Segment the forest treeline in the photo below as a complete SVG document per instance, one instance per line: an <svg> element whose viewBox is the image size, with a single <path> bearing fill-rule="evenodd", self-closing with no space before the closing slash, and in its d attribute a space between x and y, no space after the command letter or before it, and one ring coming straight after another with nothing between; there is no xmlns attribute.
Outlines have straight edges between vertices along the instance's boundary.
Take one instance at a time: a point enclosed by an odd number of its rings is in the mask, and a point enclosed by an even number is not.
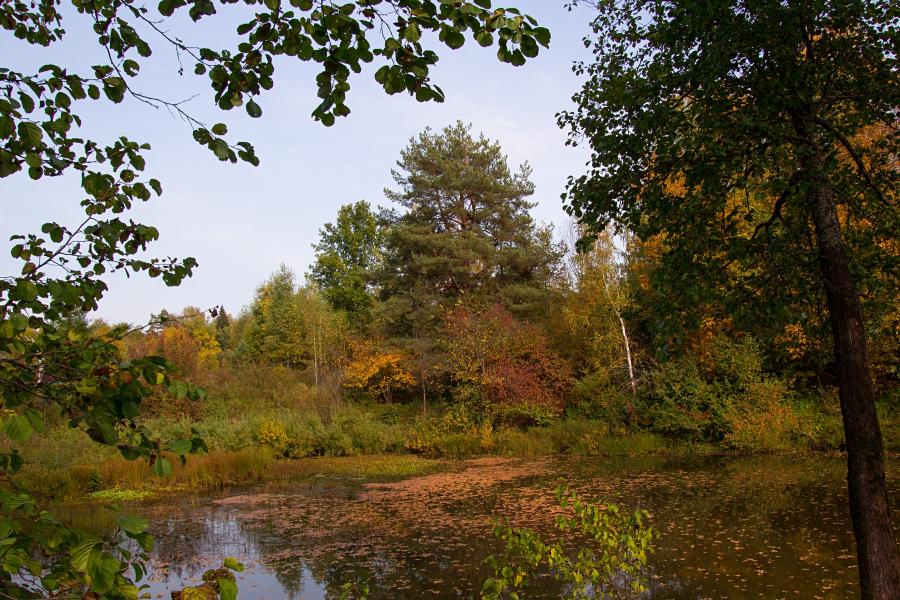
<svg viewBox="0 0 900 600"><path fill-rule="evenodd" d="M184 377L231 401L243 415L286 381L309 386L302 408L346 402L373 410L376 419L396 420L399 413L420 421L403 442L411 450L441 450L439 436L548 426L564 418L600 422L608 434L648 431L673 439L738 449L841 448L842 436L824 288L808 264L817 260L814 236L791 233L770 243L766 254L732 252L729 261L686 250L661 234L644 237L611 228L593 235L575 225L559 232L532 219L534 188L527 163L513 170L499 145L459 122L440 131L427 130L408 142L393 172L394 187L384 191L393 206L379 209L364 201L344 205L320 231L315 261L303 278L283 265L259 286L250 303L239 312L187 308L180 313L160 312L149 329L132 331L118 343L132 357L160 354L173 362ZM849 209L840 214L859 274L863 310L869 327L872 364L881 396L886 440L895 439L900 337L900 289L895 285L900 243ZM710 223L710 236L725 235L732 249L759 235L766 222L730 221L725 207L720 230ZM174 402L151 402L157 414L189 413L202 422L204 401ZM291 447L289 431L274 421L247 435L263 445L272 434ZM71 325L114 334L123 330L98 322ZM733 203L769 205L772 200L735 194ZM228 392L242 376L255 382L236 394ZM306 453L327 452L300 444Z"/></svg>

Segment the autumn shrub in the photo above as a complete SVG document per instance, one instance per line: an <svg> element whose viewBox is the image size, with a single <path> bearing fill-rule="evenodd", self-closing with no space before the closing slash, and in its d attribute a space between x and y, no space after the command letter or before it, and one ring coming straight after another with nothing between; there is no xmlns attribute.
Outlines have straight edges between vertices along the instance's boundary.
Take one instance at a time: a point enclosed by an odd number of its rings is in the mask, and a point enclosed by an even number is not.
<svg viewBox="0 0 900 600"><path fill-rule="evenodd" d="M350 439L355 453L366 454L374 454L386 452L395 452L403 449L403 436L399 427L381 422L376 416L352 407L348 407L334 418L330 425L339 429L347 435Z"/></svg>
<svg viewBox="0 0 900 600"><path fill-rule="evenodd" d="M250 419L221 418L205 420L195 425L209 446L211 450L235 451L255 445L254 421Z"/></svg>
<svg viewBox="0 0 900 600"><path fill-rule="evenodd" d="M691 442L713 442L732 449L770 451L787 449L804 444L804 440L814 437L815 426L807 416L796 410L787 383L765 374L760 349L752 338L733 340L720 334L713 337L707 352L701 356L687 356L664 364L649 374L650 385L643 395L640 408L640 420L653 431L675 438Z"/></svg>
<svg viewBox="0 0 900 600"><path fill-rule="evenodd" d="M205 441L211 450L234 451L257 445L256 431L257 427L256 418L250 414L245 418L219 417L196 420L187 417L173 418L155 418L148 421L148 426L153 428L163 439L190 439L192 430L196 430Z"/></svg>
<svg viewBox="0 0 900 600"><path fill-rule="evenodd" d="M255 426L255 433L256 441L259 446L269 448L276 455L285 457L288 453L289 440L286 428L282 421L271 418L261 418L256 421Z"/></svg>
<svg viewBox="0 0 900 600"><path fill-rule="evenodd" d="M324 420L317 411L310 408L284 409L271 409L262 412L248 411L241 417L214 417L197 421L187 418L154 420L151 425L167 439L190 439L193 430L204 438L210 450L231 452L249 448L267 448L278 458L298 458L314 456L339 456L400 451L403 447L402 426L382 423L373 412L344 403L329 411Z"/></svg>
<svg viewBox="0 0 900 600"><path fill-rule="evenodd" d="M300 458L321 455L325 454L324 442L326 435L325 426L316 414L296 414L285 420L285 429L287 438L289 442L285 454L288 458Z"/></svg>
<svg viewBox="0 0 900 600"><path fill-rule="evenodd" d="M539 405L515 405L511 406L500 406L495 408L490 415L490 421L500 427L509 426L524 430L531 427L545 427L558 420L558 414L555 410Z"/></svg>
<svg viewBox="0 0 900 600"><path fill-rule="evenodd" d="M399 350L381 347L376 342L369 340L359 340L351 342L351 359L344 369L344 386L361 398L370 399L380 398L391 404L395 392L413 387L415 380L406 366L410 359L407 353Z"/></svg>
<svg viewBox="0 0 900 600"><path fill-rule="evenodd" d="M476 433L459 433L445 436L438 440L435 445L435 450L437 455L455 458L459 458L478 455L486 452L482 445L482 436Z"/></svg>
<svg viewBox="0 0 900 600"><path fill-rule="evenodd" d="M547 429L547 433L556 451L560 453L585 454L593 454L598 441L611 435L609 424L599 421L570 419L556 424Z"/></svg>
<svg viewBox="0 0 900 600"><path fill-rule="evenodd" d="M465 402L464 394L478 400L488 416L502 415L511 408L557 416L561 414L567 400L571 382L571 370L567 362L548 348L545 337L535 326L516 320L502 305L497 304L481 311L465 305L458 305L445 316L444 325L448 351L448 365L451 376L457 387L455 394L458 401Z"/></svg>
<svg viewBox="0 0 900 600"><path fill-rule="evenodd" d="M455 404L442 414L419 420L407 432L404 441L404 447L409 450L417 452L435 452L439 450L439 445L444 438L454 435L467 434L474 434L477 430L481 420L466 404Z"/></svg>
<svg viewBox="0 0 900 600"><path fill-rule="evenodd" d="M743 390L744 394L724 416L725 430L723 445L737 450L770 451L785 450L796 446L803 436L803 421L793 405L784 401L786 394L786 386L780 381L773 379L764 379L759 381L748 383Z"/></svg>
<svg viewBox="0 0 900 600"><path fill-rule="evenodd" d="M763 378L763 359L760 345L752 336L746 336L736 339L724 334L715 334L712 339L709 352L698 357L699 366L710 379L733 389L740 388Z"/></svg>

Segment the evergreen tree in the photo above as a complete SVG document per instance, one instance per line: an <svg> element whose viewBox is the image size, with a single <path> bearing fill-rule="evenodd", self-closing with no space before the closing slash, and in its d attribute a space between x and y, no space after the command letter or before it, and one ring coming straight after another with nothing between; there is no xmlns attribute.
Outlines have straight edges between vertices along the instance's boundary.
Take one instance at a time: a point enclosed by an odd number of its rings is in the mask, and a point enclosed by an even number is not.
<svg viewBox="0 0 900 600"><path fill-rule="evenodd" d="M443 310L460 300L488 305L499 301L516 315L527 317L541 314L547 299L547 283L554 275L561 256L560 248L553 242L550 228L537 226L528 212L535 205L528 200L534 193L530 167L525 163L513 174L499 145L481 136L473 137L468 126L458 122L439 133L426 129L402 151L397 170L391 172L399 189L385 191L387 197L401 206L403 211L384 211L381 218L386 222L384 266L381 278L381 295L386 301L382 313L397 333L408 334L416 323L420 328L424 322L437 328Z"/></svg>

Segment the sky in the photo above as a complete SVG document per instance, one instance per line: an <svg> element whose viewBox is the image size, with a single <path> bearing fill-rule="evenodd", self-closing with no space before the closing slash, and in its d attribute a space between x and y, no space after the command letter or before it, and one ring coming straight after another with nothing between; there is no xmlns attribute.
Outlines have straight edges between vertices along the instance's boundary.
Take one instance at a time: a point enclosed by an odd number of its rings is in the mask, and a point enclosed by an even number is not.
<svg viewBox="0 0 900 600"><path fill-rule="evenodd" d="M589 58L582 41L589 32L591 13L587 7L565 8L566 0L500 0L496 6L516 6L552 31L551 46L519 68L497 61L494 48L482 48L470 40L458 51L436 46L440 59L431 76L447 95L445 103L419 103L405 94L388 96L371 77L377 65L352 78L348 102L353 113L328 129L309 117L316 104L315 67L292 60L276 61L275 87L258 99L264 116L251 120L243 110L224 112L215 109L207 80L193 75L190 63L180 77L175 53L153 39L154 57L144 63L135 87L149 94L177 100L193 98L184 108L206 123L225 122L234 139L253 142L261 165L222 163L192 139L190 129L182 120L129 98L119 106L103 101L78 107L84 120L84 135L106 141L122 135L151 144L145 174L163 182L164 195L134 208L131 219L158 227L160 235L150 254L157 256L195 257L200 264L193 277L173 289L142 275L113 275L107 281L111 288L95 316L113 322L142 323L159 310L179 311L186 306L210 307L220 305L235 313L250 302L256 287L284 262L302 279L314 259L313 245L323 224L333 221L340 205L364 199L374 205L388 205L383 189L394 186L391 174L402 148L424 128L440 129L460 119L502 146L513 169L526 160L532 165L535 187L533 217L562 231L569 226L561 198L568 176L582 174L589 155L583 147L566 147L566 134L556 126L555 113L572 107L571 97L581 83L571 70L572 62ZM76 176L66 176L34 182L22 173L0 180L0 238L36 231L48 220L70 225L79 223L81 193ZM4 65L23 72L51 61L74 69L104 62L84 17L73 13L65 16L66 39L54 48L36 49L4 33L0 40ZM240 14L231 12L194 24L183 18L166 24L170 33L189 41L227 48ZM0 256L0 273L11 276L19 268L5 249Z"/></svg>

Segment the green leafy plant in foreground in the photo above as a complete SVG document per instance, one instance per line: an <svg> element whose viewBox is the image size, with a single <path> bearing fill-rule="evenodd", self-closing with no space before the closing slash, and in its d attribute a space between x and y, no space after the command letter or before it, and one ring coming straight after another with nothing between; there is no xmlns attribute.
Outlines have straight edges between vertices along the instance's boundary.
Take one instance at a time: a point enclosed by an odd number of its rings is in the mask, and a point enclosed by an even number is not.
<svg viewBox="0 0 900 600"><path fill-rule="evenodd" d="M159 238L158 229L129 219L133 206L162 194L161 181L144 175L148 145L121 136L111 141L95 140L81 109L94 102L122 103L126 97L176 114L186 122L194 139L222 161L259 163L251 143L230 140L226 123L206 125L186 112L181 101L159 98L138 88L137 76L160 45L190 58L195 74L209 80L217 107L225 111L242 106L252 119L263 114L256 98L274 86L274 59L287 56L321 67L315 82L320 102L312 116L327 126L350 112L346 100L351 72L360 72L362 63L380 62L373 76L388 94L407 92L420 101L443 101L444 93L429 77L438 56L431 45L459 48L469 37L482 46L497 45L500 61L519 66L549 44L550 32L515 9L492 8L490 0L359 0L338 5L331 2L243 0L249 20L237 26L230 48L201 48L168 33L173 13L185 11L192 21L214 18L218 7L232 2L163 0L154 8L132 0L0 2L0 27L21 51L5 54L0 69L0 179L24 175L35 181L67 174L80 176L81 223L68 225L47 221L39 232L12 236L10 255L22 265L15 273L0 276L0 424L11 442L0 447L0 592L6 598L62 597L137 598L142 569L116 540L101 542L66 527L44 511L11 479L23 463L15 444L25 444L33 431L43 429L43 414L60 414L98 443L117 448L127 460L144 459L159 477L171 474L170 458L204 450L200 437L163 441L141 421L141 404L152 386L163 386L174 398L197 397L202 392L169 376L172 365L158 356L124 361L116 345L128 332L124 327L102 337L79 332L78 317L96 309L108 288L104 278L113 273L144 273L173 287L192 274L197 260L146 257L147 247ZM93 66L76 61L30 68L41 48L57 45L78 23L90 25L104 60ZM216 594L232 598L231 585L217 581ZM124 537L146 535L123 528Z"/></svg>
<svg viewBox="0 0 900 600"><path fill-rule="evenodd" d="M108 597L137 599L141 589L132 581L139 581L145 571L145 562L153 545L153 539L146 531L148 522L143 518L122 514L117 516L117 529L109 539L102 540L68 528L46 511L41 511L29 496L0 487L0 505L4 515L0 523L0 566L3 572L0 588L6 598L41 598L49 595L55 598L95 598ZM122 544L129 539L133 544ZM11 577L18 579L13 584Z"/></svg>
<svg viewBox="0 0 900 600"><path fill-rule="evenodd" d="M653 550L654 530L647 525L649 514L641 509L628 515L618 505L586 500L563 486L556 489L557 504L564 512L555 518L555 526L561 533L574 532L587 541L576 550L572 549L561 539L547 543L532 529L509 526L509 520L496 523L493 533L507 545L501 557L491 556L484 561L493 569L493 576L482 582L482 600L517 599L539 570L548 570L556 580L564 584L566 590L563 597L574 600L585 598L621 598L639 594L647 590L647 557Z"/></svg>
<svg viewBox="0 0 900 600"><path fill-rule="evenodd" d="M203 583L197 586L185 588L179 592L174 592L172 596L173 600L236 600L238 591L234 573L244 571L244 565L233 557L226 557L221 568L207 570L202 576Z"/></svg>

